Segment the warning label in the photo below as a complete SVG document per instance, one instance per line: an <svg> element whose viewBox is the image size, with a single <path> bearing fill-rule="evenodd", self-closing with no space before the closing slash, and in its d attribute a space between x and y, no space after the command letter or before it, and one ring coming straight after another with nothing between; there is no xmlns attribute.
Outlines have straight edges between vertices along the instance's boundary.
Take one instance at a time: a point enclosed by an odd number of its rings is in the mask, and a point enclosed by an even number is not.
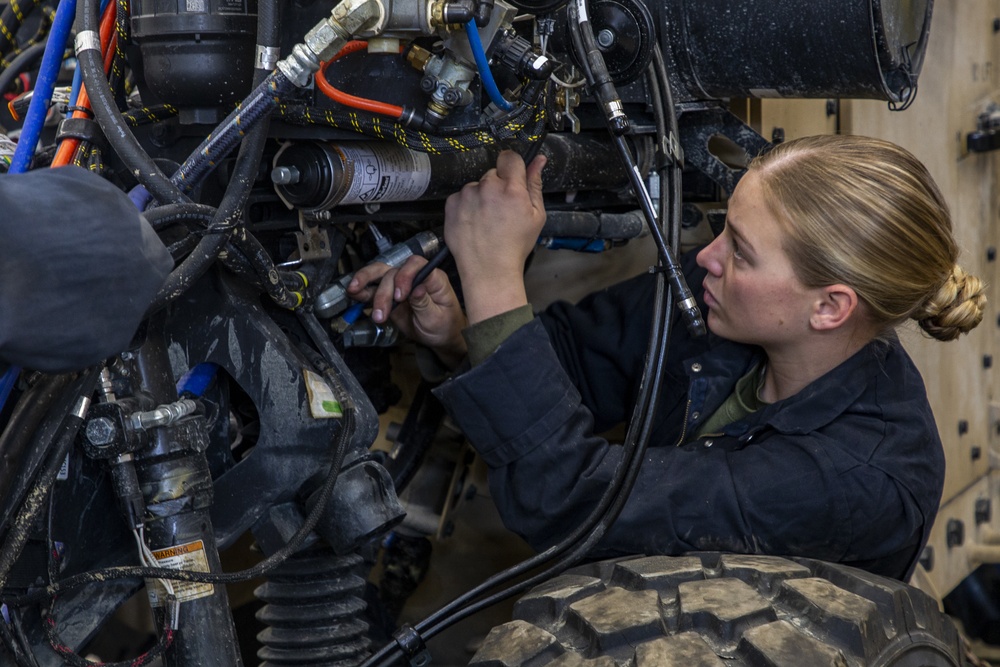
<svg viewBox="0 0 1000 667"><path fill-rule="evenodd" d="M182 570L200 572L209 572L209 566L203 543L199 541L152 551L159 567L175 570ZM175 596L179 602L192 600L212 595L215 587L211 584L171 580ZM165 605L167 593L161 582L157 580L147 580L147 592L152 606L161 607Z"/></svg>

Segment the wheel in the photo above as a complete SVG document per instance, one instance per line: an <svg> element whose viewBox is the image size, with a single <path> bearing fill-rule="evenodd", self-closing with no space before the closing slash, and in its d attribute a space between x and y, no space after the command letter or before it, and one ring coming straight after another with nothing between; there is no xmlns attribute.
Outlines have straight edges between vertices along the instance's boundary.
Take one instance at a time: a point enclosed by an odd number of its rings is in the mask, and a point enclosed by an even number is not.
<svg viewBox="0 0 1000 667"><path fill-rule="evenodd" d="M932 598L903 583L844 566L806 559L708 553L679 557L652 556L606 561L573 569L533 589L515 605L513 621L493 629L469 664L479 667L724 667L960 667L967 664L962 658L957 631Z"/></svg>

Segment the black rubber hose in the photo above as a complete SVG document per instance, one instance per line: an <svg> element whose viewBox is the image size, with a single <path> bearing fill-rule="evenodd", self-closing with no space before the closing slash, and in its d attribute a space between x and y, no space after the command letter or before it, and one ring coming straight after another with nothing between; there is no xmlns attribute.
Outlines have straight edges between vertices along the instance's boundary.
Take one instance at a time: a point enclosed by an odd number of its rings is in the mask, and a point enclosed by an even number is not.
<svg viewBox="0 0 1000 667"><path fill-rule="evenodd" d="M213 221L217 208L204 204L190 203L177 203L159 206L146 210L143 215L155 231L161 231L173 225L185 222L194 222L205 228Z"/></svg>
<svg viewBox="0 0 1000 667"><path fill-rule="evenodd" d="M258 120L242 141L226 191L206 235L186 259L171 274L152 302L146 313L154 313L181 295L203 275L224 247L242 216L244 206L253 186L266 144L270 122L269 115ZM259 3L258 25L259 44L276 44L280 26L277 20L278 13L274 6L260 10L264 5L277 4L277 0L269 0ZM255 69L253 87L257 88L270 74L264 69Z"/></svg>
<svg viewBox="0 0 1000 667"><path fill-rule="evenodd" d="M79 28L77 39L77 59L95 117L109 143L138 181L161 203L185 202L187 198L159 168L142 147L125 122L116 104L105 73L103 59L100 48L98 11L100 6L97 0L81 0L77 12L77 24ZM81 49L81 35L97 44L86 44Z"/></svg>
<svg viewBox="0 0 1000 667"><path fill-rule="evenodd" d="M268 294L275 303L281 307L292 310L302 305L304 298L302 291L305 286L303 275L279 271L261 244L252 234L240 229L231 236L228 256L235 259L249 268L256 281ZM297 284L298 289L289 289L288 283ZM243 268L239 266L237 273L245 274Z"/></svg>
<svg viewBox="0 0 1000 667"><path fill-rule="evenodd" d="M7 499L15 476L25 474L21 467L24 450L29 444L40 423L70 379L70 375L50 375L42 378L20 397L0 437L0 508L8 508ZM0 542L5 532L0 528ZM4 516L9 516L5 511Z"/></svg>
<svg viewBox="0 0 1000 667"><path fill-rule="evenodd" d="M47 506L46 500L59 471L74 442L89 403L89 397L94 390L100 373L99 368L92 368L71 387L72 394L80 398L61 421L56 437L50 446L45 466L39 476L33 488L20 508L14 521L0 548L0 590L5 586L11 570L28 539L32 526L37 518Z"/></svg>
<svg viewBox="0 0 1000 667"><path fill-rule="evenodd" d="M18 76L24 72L29 71L43 55L46 44L41 43L30 46L20 53L0 74L0 94L5 93L10 87Z"/></svg>
<svg viewBox="0 0 1000 667"><path fill-rule="evenodd" d="M609 129L613 135L619 136L629 132L629 124L622 107L622 103L593 34L589 20L586 16L581 16L575 0L570 0L567 8L569 29L574 34L573 41L578 58L582 63L586 63L585 71L589 73L587 77L588 86L603 108Z"/></svg>

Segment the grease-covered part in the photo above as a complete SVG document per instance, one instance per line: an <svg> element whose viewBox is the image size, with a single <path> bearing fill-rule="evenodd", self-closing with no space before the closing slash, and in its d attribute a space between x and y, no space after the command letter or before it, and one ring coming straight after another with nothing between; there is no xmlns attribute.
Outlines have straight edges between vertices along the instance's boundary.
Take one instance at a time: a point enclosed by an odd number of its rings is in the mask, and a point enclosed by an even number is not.
<svg viewBox="0 0 1000 667"><path fill-rule="evenodd" d="M808 665L847 667L960 666L964 664L956 629L929 596L900 582L844 566L807 559L735 554L701 553L683 557L651 556L607 561L576 568L533 589L515 605L513 621L493 629L469 665L480 667L554 666L631 667L797 667Z"/></svg>
<svg viewBox="0 0 1000 667"><path fill-rule="evenodd" d="M912 97L925 53L933 0L844 0L830 3L813 0L689 0L661 3L663 48L688 95L679 99L720 99L734 97L874 98L904 104Z"/></svg>
<svg viewBox="0 0 1000 667"><path fill-rule="evenodd" d="M172 320L167 327L171 358L178 376L191 367L203 362L216 363L248 396L260 416L259 435L252 451L214 480L214 498L211 515L221 548L226 548L265 514L270 507L291 501L309 478L328 471L331 445L341 428L340 419L316 419L311 412L304 370L314 366L288 338L262 307L257 293L231 276L222 273L206 276L197 287L183 297L184 317ZM353 402L356 426L352 435L351 452L366 452L378 433L378 417L365 392L340 358L330 372L339 378L343 395Z"/></svg>
<svg viewBox="0 0 1000 667"><path fill-rule="evenodd" d="M202 415L192 415L171 424L151 429L151 445L135 455L135 470L146 510L141 522L145 525L145 540L159 566L171 569L219 573L222 569L209 511L213 498L213 483L205 452L209 442L207 421ZM173 583L173 590L179 605L178 625L180 632L164 654L166 666L197 664L207 667L240 667L241 663L226 589L222 585ZM151 327L146 340L136 354L138 373L136 392L146 394L159 406L177 402L177 393L170 367L166 341L158 328ZM160 584L147 585L147 592L158 623L162 625L169 603Z"/></svg>

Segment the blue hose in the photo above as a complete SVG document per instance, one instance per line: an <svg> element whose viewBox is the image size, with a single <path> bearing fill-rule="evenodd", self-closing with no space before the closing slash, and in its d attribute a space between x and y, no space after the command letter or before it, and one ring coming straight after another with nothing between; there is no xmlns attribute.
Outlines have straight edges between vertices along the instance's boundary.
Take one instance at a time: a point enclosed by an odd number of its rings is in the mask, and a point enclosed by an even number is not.
<svg viewBox="0 0 1000 667"><path fill-rule="evenodd" d="M484 87L491 101L503 111L511 111L515 108L513 104L504 98L497 86L493 78L479 33L474 20L470 20L465 26L471 49Z"/></svg>
<svg viewBox="0 0 1000 667"><path fill-rule="evenodd" d="M75 17L76 0L60 0L48 38L39 73L15 152L8 173L23 173L28 170L32 161L48 110L57 78L60 71L64 53Z"/></svg>
<svg viewBox="0 0 1000 667"><path fill-rule="evenodd" d="M0 379L0 411L2 411L11 392L15 384L21 369L16 366L10 366Z"/></svg>

